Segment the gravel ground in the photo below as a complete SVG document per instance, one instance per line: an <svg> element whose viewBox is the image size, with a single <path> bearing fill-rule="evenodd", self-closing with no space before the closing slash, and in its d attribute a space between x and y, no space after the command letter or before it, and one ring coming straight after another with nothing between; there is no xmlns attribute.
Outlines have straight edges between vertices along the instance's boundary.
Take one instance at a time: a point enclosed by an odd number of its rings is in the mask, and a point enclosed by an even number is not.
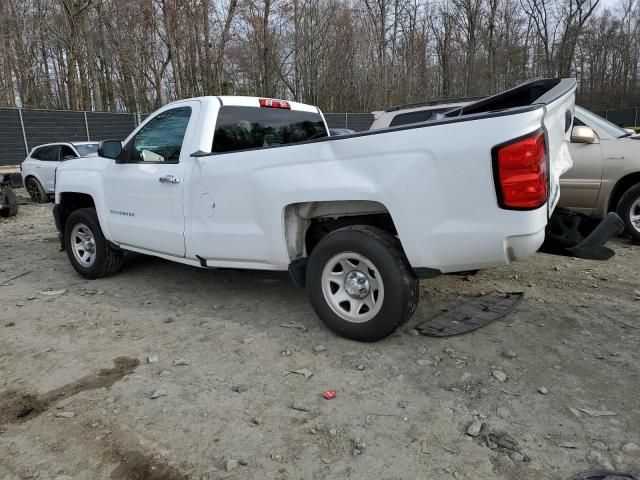
<svg viewBox="0 0 640 480"><path fill-rule="evenodd" d="M120 275L88 282L77 275L58 246L50 205L23 204L17 217L0 221L0 479L23 479L294 479L348 478L359 479L564 479L595 466L640 471L640 275L640 248L621 238L612 243L618 255L606 263L540 254L512 266L481 271L476 276L446 276L422 282L420 308L407 326L382 342L364 345L336 337L314 316L303 291L291 286L286 273L195 269L149 257L131 256ZM415 336L412 328L470 296L493 290L525 291L525 299L514 314L472 333L444 339ZM326 401L321 393L336 389L337 397Z"/></svg>

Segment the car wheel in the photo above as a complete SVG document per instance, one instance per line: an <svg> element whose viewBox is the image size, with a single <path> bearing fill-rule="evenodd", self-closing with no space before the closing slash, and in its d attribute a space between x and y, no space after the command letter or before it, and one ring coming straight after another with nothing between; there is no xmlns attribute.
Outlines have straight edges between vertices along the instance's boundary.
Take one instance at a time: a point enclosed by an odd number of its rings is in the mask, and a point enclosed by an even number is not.
<svg viewBox="0 0 640 480"><path fill-rule="evenodd" d="M0 199L0 203L4 204L5 208L0 209L0 217L11 217L16 215L18 211L18 199L14 191L10 187L6 187L3 189L0 188L0 196L4 197Z"/></svg>
<svg viewBox="0 0 640 480"><path fill-rule="evenodd" d="M326 235L311 252L306 270L306 286L312 307L323 322L340 335L357 341L376 341L389 335L400 325L408 320L415 311L419 296L419 282L408 263L398 239L384 230L368 226L359 225L338 229Z"/></svg>
<svg viewBox="0 0 640 480"><path fill-rule="evenodd" d="M626 191L621 198L618 204L617 212L624 221L626 226L625 231L636 243L640 243L640 184L637 184Z"/></svg>
<svg viewBox="0 0 640 480"><path fill-rule="evenodd" d="M25 181L25 187L29 194L32 200L36 203L40 204L49 202L49 197L43 187L37 179L33 177L28 177Z"/></svg>
<svg viewBox="0 0 640 480"><path fill-rule="evenodd" d="M94 279L104 277L115 273L121 269L123 262L123 252L113 246L105 238L101 230L95 208L82 208L71 213L65 223L64 236L64 244L69 260L77 272L85 278Z"/></svg>

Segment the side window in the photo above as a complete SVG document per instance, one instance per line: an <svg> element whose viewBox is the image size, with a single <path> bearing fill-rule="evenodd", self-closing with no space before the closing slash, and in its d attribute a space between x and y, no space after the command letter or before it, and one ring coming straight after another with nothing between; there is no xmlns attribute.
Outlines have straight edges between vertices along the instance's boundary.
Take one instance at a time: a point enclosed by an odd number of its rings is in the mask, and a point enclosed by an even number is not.
<svg viewBox="0 0 640 480"><path fill-rule="evenodd" d="M180 107L163 112L155 117L140 130L124 149L127 154L127 161L133 163L178 163L183 141L191 114L191 107Z"/></svg>
<svg viewBox="0 0 640 480"><path fill-rule="evenodd" d="M389 126L391 127L409 124L427 121L433 116L434 110L423 110L421 111L417 111L400 114L396 115L391 121Z"/></svg>
<svg viewBox="0 0 640 480"><path fill-rule="evenodd" d="M43 161L57 161L59 160L58 156L59 148L58 146L49 146L47 147L43 147L39 149L34 152L33 158Z"/></svg>
<svg viewBox="0 0 640 480"><path fill-rule="evenodd" d="M65 160L71 159L73 158L77 158L77 156L73 150L68 146L64 145L61 146L60 155L60 159L64 161Z"/></svg>

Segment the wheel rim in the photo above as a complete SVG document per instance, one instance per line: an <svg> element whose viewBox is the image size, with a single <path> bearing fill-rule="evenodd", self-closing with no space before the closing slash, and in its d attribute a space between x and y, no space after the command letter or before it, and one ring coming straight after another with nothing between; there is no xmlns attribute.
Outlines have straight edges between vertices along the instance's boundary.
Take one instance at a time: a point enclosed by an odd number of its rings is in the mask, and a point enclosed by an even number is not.
<svg viewBox="0 0 640 480"><path fill-rule="evenodd" d="M630 211L630 222L636 231L640 232L640 198L639 196L631 206Z"/></svg>
<svg viewBox="0 0 640 480"><path fill-rule="evenodd" d="M70 238L72 251L76 260L84 267L91 267L95 261L96 255L96 249L95 238L89 227L82 223L78 223L73 227Z"/></svg>
<svg viewBox="0 0 640 480"><path fill-rule="evenodd" d="M36 182L37 181L31 178L27 180L27 182L26 187L31 197L34 201L38 202L41 200L41 196L40 191Z"/></svg>
<svg viewBox="0 0 640 480"><path fill-rule="evenodd" d="M322 289L325 300L330 307L338 316L347 321L355 323L361 323L371 320L381 309L384 299L384 287L382 279L376 266L366 257L354 252L343 252L334 256L326 263L322 273Z"/></svg>

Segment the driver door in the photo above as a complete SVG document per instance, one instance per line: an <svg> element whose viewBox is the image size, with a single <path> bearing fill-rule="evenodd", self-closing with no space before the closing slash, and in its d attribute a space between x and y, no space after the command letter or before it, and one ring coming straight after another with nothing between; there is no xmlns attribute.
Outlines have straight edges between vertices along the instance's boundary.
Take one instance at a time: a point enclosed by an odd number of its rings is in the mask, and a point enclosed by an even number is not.
<svg viewBox="0 0 640 480"><path fill-rule="evenodd" d="M106 171L104 184L109 230L113 241L123 246L128 246L182 258L185 254L184 231L184 181L190 158L188 148L184 148L192 134L200 103L194 101L185 103L161 111L145 123L126 143L117 160L112 162Z"/></svg>

